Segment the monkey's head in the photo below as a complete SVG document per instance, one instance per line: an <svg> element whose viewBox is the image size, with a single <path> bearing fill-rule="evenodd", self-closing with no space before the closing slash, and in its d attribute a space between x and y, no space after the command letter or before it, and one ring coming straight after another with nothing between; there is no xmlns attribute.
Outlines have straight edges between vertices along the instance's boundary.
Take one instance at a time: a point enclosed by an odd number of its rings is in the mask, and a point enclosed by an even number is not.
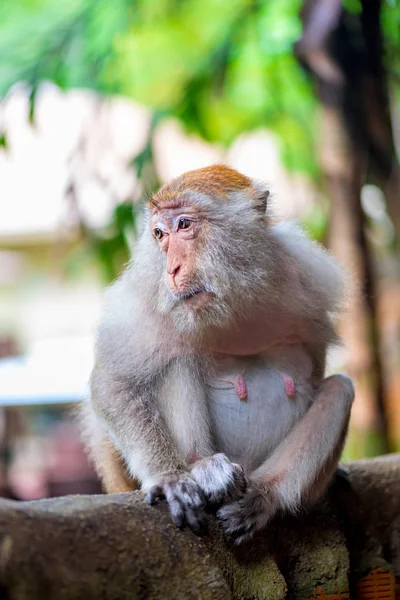
<svg viewBox="0 0 400 600"><path fill-rule="evenodd" d="M202 333L209 326L226 327L247 306L249 310L258 297L265 297L265 289L268 285L268 265L265 259L268 242L266 208L269 193L265 186L255 182L227 166L215 165L186 173L161 188L148 203L149 222L152 239L152 248L157 250L158 262L156 269L158 310L164 314L170 314L176 327L182 332Z"/></svg>

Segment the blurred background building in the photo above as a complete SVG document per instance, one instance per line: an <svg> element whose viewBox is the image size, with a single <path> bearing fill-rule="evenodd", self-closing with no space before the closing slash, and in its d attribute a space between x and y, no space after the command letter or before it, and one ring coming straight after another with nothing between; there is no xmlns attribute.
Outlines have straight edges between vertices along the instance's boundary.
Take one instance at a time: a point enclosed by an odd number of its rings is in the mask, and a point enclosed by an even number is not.
<svg viewBox="0 0 400 600"><path fill-rule="evenodd" d="M187 170L223 161L250 176L269 181L273 196L274 218L299 218L311 236L328 246L345 264L353 280L347 311L340 326L344 342L330 357L329 370L346 370L358 384L345 458L357 458L400 448L400 180L397 151L399 141L400 7L398 0L280 0L159 1L145 0L4 0L0 6L0 435L0 494L21 499L100 490L81 444L73 409L87 390L95 329L101 313L102 289L120 273L133 248L142 200L158 185Z"/></svg>

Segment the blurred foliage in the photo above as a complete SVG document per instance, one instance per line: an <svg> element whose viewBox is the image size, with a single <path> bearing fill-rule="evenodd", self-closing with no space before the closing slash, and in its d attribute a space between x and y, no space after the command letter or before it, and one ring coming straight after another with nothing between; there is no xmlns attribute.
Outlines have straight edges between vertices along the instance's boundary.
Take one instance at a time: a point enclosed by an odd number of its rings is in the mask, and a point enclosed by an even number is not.
<svg viewBox="0 0 400 600"><path fill-rule="evenodd" d="M301 0L254 2L246 0L188 0L184 3L173 0L112 0L24 0L20 1L4 0L0 6L0 93L4 94L14 82L24 80L35 90L40 80L51 80L64 89L76 86L90 87L105 93L122 93L169 116L176 116L191 130L210 140L229 144L239 133L262 126L276 132L282 141L282 156L289 168L315 173L316 166L312 150L315 101L306 77L298 66L292 52L292 45L301 33L301 24L298 16Z"/></svg>
<svg viewBox="0 0 400 600"><path fill-rule="evenodd" d="M396 84L397 95L399 91L400 75L400 0L388 0L383 3L382 12L382 29L384 36L386 56L386 65L390 78Z"/></svg>
<svg viewBox="0 0 400 600"><path fill-rule="evenodd" d="M112 49L115 37L128 24L132 3L127 0L89 0L3 0L0 4L0 94L4 94L16 81L25 81L35 89L40 81L51 80L63 89L74 87L87 87L106 90L103 83L105 69L112 55Z"/></svg>
<svg viewBox="0 0 400 600"><path fill-rule="evenodd" d="M178 117L189 129L198 133L208 140L229 144L239 133L265 126L280 136L283 161L289 168L315 175L317 169L313 149L316 102L306 76L297 64L292 52L293 44L301 35L300 9L302 0L187 0L183 3L176 0L23 0L2 0L0 6L0 94L4 94L17 81L26 81L32 88L30 117L34 120L34 103L36 88L41 80L51 80L64 89L75 87L89 87L104 93L122 93L157 110L160 114ZM383 5L382 21L391 73L399 77L400 0L386 0ZM343 0L346 10L360 12L360 0Z"/></svg>
<svg viewBox="0 0 400 600"><path fill-rule="evenodd" d="M110 221L106 227L94 231L81 222L81 232L83 236L84 246L77 249L70 259L68 268L74 270L76 265L81 265L84 257L92 257L99 265L104 279L108 282L113 281L119 274L122 268L129 260L135 239L137 219L137 205L129 200L115 206ZM147 142L141 152L135 156L131 162L142 184L143 196L147 196L160 187L161 183L158 178L154 164L153 147L153 136L156 126L163 117L161 112L155 110L150 126Z"/></svg>
<svg viewBox="0 0 400 600"><path fill-rule="evenodd" d="M114 209L109 223L101 229L92 230L81 223L81 237L78 244L71 250L64 265L64 273L71 278L80 277L87 266L94 263L98 265L102 278L108 283L116 279L122 269L129 261L135 237L136 213L135 206L130 200L117 205Z"/></svg>
<svg viewBox="0 0 400 600"><path fill-rule="evenodd" d="M283 160L290 169L304 171L314 176L317 170L313 145L316 102L306 76L297 64L292 52L293 44L301 35L300 9L302 0L187 0L183 2L175 0L22 0L2 0L0 6L0 94L4 94L17 81L25 81L32 87L31 116L33 120L35 90L41 80L51 80L64 89L75 87L89 87L104 93L122 93L166 114L178 117L189 129L198 133L208 140L229 144L239 133L265 126L280 136ZM389 57L388 62L391 72L399 76L400 0L385 0L382 19ZM346 10L360 12L360 0L343 0Z"/></svg>
<svg viewBox="0 0 400 600"><path fill-rule="evenodd" d="M292 52L292 45L302 32L298 14L301 2L294 0L283 0L279 2L249 2L245 0L189 0L184 3L162 2L157 4L146 2L138 3L135 22L117 38L114 57L107 71L107 78L124 93L148 105L179 117L189 128L209 140L229 144L239 133L262 126L267 127L279 135L285 160L294 169L311 171L315 169L311 147L313 114L315 101L305 76L298 66Z"/></svg>

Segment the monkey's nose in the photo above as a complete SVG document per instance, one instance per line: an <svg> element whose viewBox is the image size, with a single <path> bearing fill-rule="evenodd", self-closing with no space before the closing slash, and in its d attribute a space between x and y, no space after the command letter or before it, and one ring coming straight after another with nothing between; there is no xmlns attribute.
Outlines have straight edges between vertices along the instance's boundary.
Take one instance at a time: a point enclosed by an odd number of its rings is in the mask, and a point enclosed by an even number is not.
<svg viewBox="0 0 400 600"><path fill-rule="evenodd" d="M178 274L180 270L180 265L175 265L177 266L173 266L167 267L167 272L174 281L175 278Z"/></svg>

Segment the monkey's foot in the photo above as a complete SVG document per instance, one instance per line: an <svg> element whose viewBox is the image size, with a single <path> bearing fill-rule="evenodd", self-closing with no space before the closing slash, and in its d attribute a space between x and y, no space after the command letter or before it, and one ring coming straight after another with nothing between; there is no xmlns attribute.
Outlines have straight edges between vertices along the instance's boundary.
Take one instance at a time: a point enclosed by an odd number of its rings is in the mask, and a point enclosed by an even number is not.
<svg viewBox="0 0 400 600"><path fill-rule="evenodd" d="M243 497L247 487L247 481L242 467L238 464L231 462L226 455L221 452L210 457L205 458L197 462L191 470L191 474L202 490L209 504L220 504L224 502L231 502Z"/></svg>
<svg viewBox="0 0 400 600"><path fill-rule="evenodd" d="M206 525L205 502L204 494L198 485L190 475L181 474L168 476L159 484L152 487L147 494L146 498L149 504L155 504L161 499L166 499L168 503L170 512L175 525L179 528L183 528L187 525L195 534L201 534L205 532Z"/></svg>
<svg viewBox="0 0 400 600"><path fill-rule="evenodd" d="M255 488L248 491L243 498L233 503L224 505L217 513L217 517L222 528L227 536L236 546L249 541L257 531L263 530L269 522L276 512L276 504L273 499L268 493L268 491Z"/></svg>

